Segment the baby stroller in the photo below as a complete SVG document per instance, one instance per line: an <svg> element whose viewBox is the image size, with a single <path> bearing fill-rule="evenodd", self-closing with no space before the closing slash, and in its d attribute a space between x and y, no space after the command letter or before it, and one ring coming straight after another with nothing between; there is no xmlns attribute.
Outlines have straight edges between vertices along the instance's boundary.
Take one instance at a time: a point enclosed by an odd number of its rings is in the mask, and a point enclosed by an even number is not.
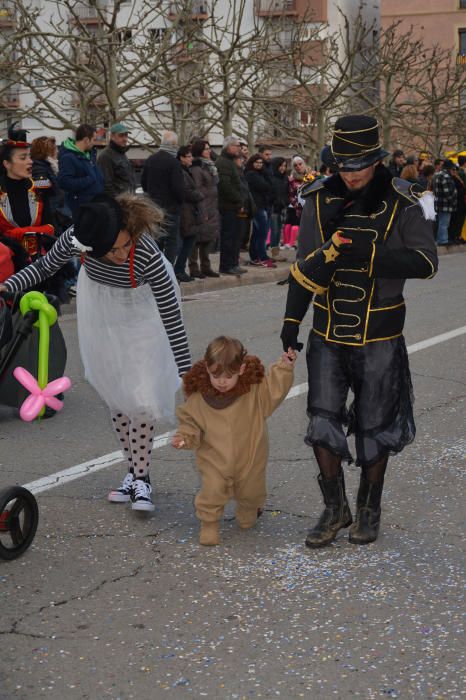
<svg viewBox="0 0 466 700"><path fill-rule="evenodd" d="M23 315L19 308L19 296L5 293L0 293L0 405L19 408L28 393L13 375L14 367L26 367L31 373L37 375L39 332L34 326L39 314L35 311L28 311ZM39 513L36 500L32 493L20 486L14 486L0 490L0 559L12 560L20 556L32 543L37 529ZM57 378L63 374L66 361L66 347L59 327L56 323L50 330L50 354L53 359L49 366L50 378Z"/></svg>

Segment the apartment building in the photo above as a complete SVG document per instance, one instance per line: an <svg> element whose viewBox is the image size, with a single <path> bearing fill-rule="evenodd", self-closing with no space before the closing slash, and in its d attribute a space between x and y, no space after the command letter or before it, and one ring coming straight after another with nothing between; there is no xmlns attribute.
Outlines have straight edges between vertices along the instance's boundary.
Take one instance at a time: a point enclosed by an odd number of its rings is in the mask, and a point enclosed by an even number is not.
<svg viewBox="0 0 466 700"><path fill-rule="evenodd" d="M459 64L466 65L466 0L410 0L381 0L381 18L382 28L397 20L401 20L401 28L408 30L411 26L413 30L413 35L422 38L426 45L439 45L447 49L451 48Z"/></svg>
<svg viewBox="0 0 466 700"><path fill-rule="evenodd" d="M354 21L360 7L360 0L281 0L192 0L188 20L179 22L179 2L162 1L154 4L148 0L129 0L122 4L118 16L118 25L122 43L126 41L131 51L131 41L137 42L141 40L128 29L138 11L143 16L147 9L145 34L153 45L161 44L169 31L174 45L169 70L181 80L188 80L200 35L206 34L221 47L228 43L227 31L222 34L222 28L230 25L236 20L232 13L235 8L241 11L241 32L244 36L256 26L266 23L279 28L281 51L293 51L291 25L296 22L306 22L310 32L314 37L317 29L323 41L328 33L337 31L346 20ZM131 87L125 97L127 105L132 99L148 128L132 122L130 113L124 119L132 128L132 137L141 144L155 143L154 132L160 133L165 122L168 127L173 123L173 118L192 122L191 132L202 125L202 117L212 109L204 95L202 87L198 87L196 110L189 109L181 96L169 100L160 93L148 104L144 104L144 87L142 83ZM32 114L22 116L22 125L29 130L30 139L43 134L54 134L60 141L71 133L52 112L47 112L47 104L37 103L37 90L47 92L46 76L37 78L36 97L32 92L14 81L14 73L9 71L8 88L0 83L0 132L4 132L20 111L36 103L36 110L46 122L46 127ZM101 117L105 110L105 96L100 93L78 93L57 87L53 96L60 112L74 125L80 121L82 103L86 100L88 120L96 121L102 142L105 142L111 117ZM59 14L64 28L84 27L89 34L98 34L102 24L102 14L113 10L112 0L87 0L71 4L74 14L67 17L64 3ZM14 29L19 5L13 0L0 0L0 42ZM52 16L57 24L56 0L34 0L34 4L40 9L39 21L45 29ZM263 119L254 125L253 139L274 141L286 148L286 138L281 141ZM363 3L365 20L378 26L380 11L380 0L371 0ZM221 144L226 123L213 123L207 137L215 144ZM244 119L233 112L231 125L233 130L247 137L247 127ZM206 83L209 83L211 74L215 76L215 55L203 67ZM291 118L305 123L309 116L290 106ZM82 50L77 60L84 65L91 65L91 57ZM8 72L8 58L2 52L2 81ZM190 24L190 39L183 43L182 34ZM223 89L220 83L213 91L220 95ZM120 70L117 80L128 79ZM269 91L280 90L281 86L272 86ZM134 156L143 155L135 151Z"/></svg>
<svg viewBox="0 0 466 700"><path fill-rule="evenodd" d="M400 31L409 31L414 39L421 39L427 47L437 46L451 52L451 62L464 70L464 76L463 84L466 85L466 0L408 0L381 0L381 22L382 30L396 21L400 21ZM450 136L451 143L443 145L443 152L464 147L464 120L463 126L459 128L456 138ZM466 86L460 90L458 98L459 103L451 106L466 116ZM414 139L412 147L425 148L423 143ZM401 142L404 134L399 134Z"/></svg>

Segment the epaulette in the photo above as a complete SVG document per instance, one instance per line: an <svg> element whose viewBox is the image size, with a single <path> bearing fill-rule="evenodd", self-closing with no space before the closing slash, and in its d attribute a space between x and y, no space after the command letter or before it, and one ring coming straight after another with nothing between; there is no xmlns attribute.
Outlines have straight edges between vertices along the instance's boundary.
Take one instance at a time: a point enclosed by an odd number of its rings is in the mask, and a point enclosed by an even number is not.
<svg viewBox="0 0 466 700"><path fill-rule="evenodd" d="M324 183L324 179L320 178L308 183L305 183L299 188L298 193L300 197L305 198L314 192L315 192L322 188Z"/></svg>
<svg viewBox="0 0 466 700"><path fill-rule="evenodd" d="M434 197L432 192L424 190L418 183L410 183L410 182L400 178L393 178L392 185L396 192L413 204L418 204L421 208L425 219L433 221L436 219L436 214L435 210Z"/></svg>
<svg viewBox="0 0 466 700"><path fill-rule="evenodd" d="M397 177L392 178L392 186L395 191L402 196L407 199L413 204L419 204L419 199L422 195L424 191L422 187L417 183L412 183L408 181Z"/></svg>

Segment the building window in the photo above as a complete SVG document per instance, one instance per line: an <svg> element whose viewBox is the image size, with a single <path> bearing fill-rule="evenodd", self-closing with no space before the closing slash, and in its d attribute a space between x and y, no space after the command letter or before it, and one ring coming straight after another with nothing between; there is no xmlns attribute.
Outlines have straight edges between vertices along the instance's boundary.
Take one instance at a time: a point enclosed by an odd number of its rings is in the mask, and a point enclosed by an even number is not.
<svg viewBox="0 0 466 700"><path fill-rule="evenodd" d="M459 98L459 102L460 108L462 111L466 113L466 88L465 90L464 88L460 90Z"/></svg>
<svg viewBox="0 0 466 700"><path fill-rule="evenodd" d="M459 0L459 9L466 9L466 0Z"/></svg>
<svg viewBox="0 0 466 700"><path fill-rule="evenodd" d="M132 30L128 29L124 29L126 30L121 30L116 33L117 38L119 43L122 44L126 44L131 43L132 39Z"/></svg>
<svg viewBox="0 0 466 700"><path fill-rule="evenodd" d="M465 56L466 56L466 29L460 29L459 32L459 51L460 55Z"/></svg>
<svg viewBox="0 0 466 700"><path fill-rule="evenodd" d="M155 44L161 44L167 31L167 28L163 27L158 27L160 28L150 28L149 30L149 34L151 41Z"/></svg>

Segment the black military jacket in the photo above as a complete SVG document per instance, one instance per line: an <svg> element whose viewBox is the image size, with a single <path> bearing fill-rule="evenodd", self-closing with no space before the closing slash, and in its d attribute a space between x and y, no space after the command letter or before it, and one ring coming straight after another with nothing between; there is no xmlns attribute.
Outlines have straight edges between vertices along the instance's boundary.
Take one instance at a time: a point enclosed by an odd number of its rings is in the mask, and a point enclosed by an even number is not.
<svg viewBox="0 0 466 700"><path fill-rule="evenodd" d="M374 177L358 198L349 192L338 174L324 180L316 181L302 188L301 195L305 199L298 242L298 259L304 259L331 237L336 230L351 231L353 236L368 236L375 244L376 254L369 264L346 267L343 259L337 266L328 290L314 298L314 313L313 330L330 342L348 345L363 345L367 343L396 337L402 334L405 316L403 290L406 278L430 278L436 273L438 263L434 235L433 199L431 193L423 193L420 187L392 176L383 165L378 165Z"/></svg>

